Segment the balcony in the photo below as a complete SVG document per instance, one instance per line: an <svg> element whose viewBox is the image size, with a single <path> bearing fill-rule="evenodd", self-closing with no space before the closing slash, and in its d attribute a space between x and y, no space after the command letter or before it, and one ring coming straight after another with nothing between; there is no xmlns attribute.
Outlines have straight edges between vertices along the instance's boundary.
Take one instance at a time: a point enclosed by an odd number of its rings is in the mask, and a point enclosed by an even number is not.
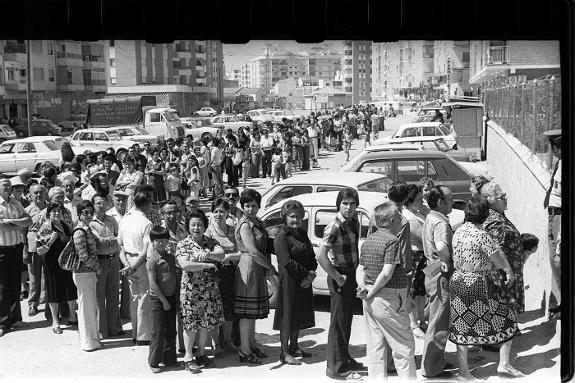
<svg viewBox="0 0 575 383"><path fill-rule="evenodd" d="M488 51L488 55L487 62L488 65L497 65L508 64L508 46L491 46Z"/></svg>

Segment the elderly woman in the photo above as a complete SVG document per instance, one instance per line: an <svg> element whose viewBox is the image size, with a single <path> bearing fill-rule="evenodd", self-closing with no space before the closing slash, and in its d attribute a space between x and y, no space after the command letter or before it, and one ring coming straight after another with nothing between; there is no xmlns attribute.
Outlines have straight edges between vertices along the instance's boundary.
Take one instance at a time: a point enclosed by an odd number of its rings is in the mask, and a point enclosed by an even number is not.
<svg viewBox="0 0 575 383"><path fill-rule="evenodd" d="M176 260L183 271L180 294L181 310L180 314L182 319L185 331L184 333L185 353L184 361L186 370L192 373L198 373L200 367L212 367L213 363L205 354L205 346L209 331L223 324L224 320L222 303L216 279L217 266L214 262L221 261L224 256L224 249L215 241L205 236L205 230L208 225L208 221L204 214L197 212L192 212L189 217L189 229L190 235L185 239L179 242L176 249ZM192 351L197 332L198 336L198 350L194 359Z"/></svg>
<svg viewBox="0 0 575 383"><path fill-rule="evenodd" d="M102 271L97 254L97 249L99 242L89 226L95 214L95 210L91 201L83 200L77 207L79 221L73 233L74 244L80 263L80 267L73 272L73 280L76 286L78 294L78 326L81 348L85 351L93 351L103 347L100 341L99 330L97 293L97 277Z"/></svg>
<svg viewBox="0 0 575 383"><path fill-rule="evenodd" d="M472 197L474 197L480 195L481 190L484 185L490 182L490 181L491 180L484 176L480 175L478 176L473 176L471 180L471 184L469 189L471 193Z"/></svg>
<svg viewBox="0 0 575 383"><path fill-rule="evenodd" d="M515 278L514 273L498 245L482 227L489 214L489 204L484 197L473 197L466 203L464 223L455 233L453 239L453 258L455 271L451 277L449 286L450 302L449 340L457 345L460 379L477 380L469 371L467 353L468 345L501 344L499 364L497 368L498 375L502 377L518 377L525 376L511 365L509 360L512 341L517 329L515 306L509 302L508 291L503 284L512 285ZM505 282L499 270L503 270L505 274Z"/></svg>
<svg viewBox="0 0 575 383"><path fill-rule="evenodd" d="M407 296L408 292L408 283L405 266L405 260L399 250L399 241L397 236L401 229L401 213L396 205L390 202L386 202L375 209L374 218L378 230L368 236L361 247L359 265L356 271L357 290L363 301L363 309L368 334L367 347L368 371L370 379L387 379L387 367L388 359L387 350L391 348L394 363L399 377L405 379L416 380L416 368L414 356L415 348L415 341L409 326L410 321L408 316L410 301Z"/></svg>
<svg viewBox="0 0 575 383"><path fill-rule="evenodd" d="M308 357L312 355L301 349L298 344L299 330L315 326L313 298L312 283L316 276L317 263L311 242L303 225L305 211L301 202L290 200L282 206L281 215L284 225L279 228L274 241L274 251L278 260L279 281L278 300L272 329L280 331L281 350L280 361L292 365L302 365L294 356Z"/></svg>
<svg viewBox="0 0 575 383"><path fill-rule="evenodd" d="M225 322L222 327L223 343L217 346L217 353L226 352L235 352L237 351L233 344L231 337L234 317L233 313L234 295L234 280L240 253L238 252L235 237L235 229L227 220L230 210L230 205L225 199L217 198L212 204L212 215L205 236L214 240L222 247L226 255L226 257L218 267L219 280L218 285L222 301ZM232 263L232 259L236 259L236 263ZM213 340L217 341L217 338Z"/></svg>
<svg viewBox="0 0 575 383"><path fill-rule="evenodd" d="M427 265L427 259L424 255L423 246L423 226L425 221L425 217L421 212L423 205L423 188L418 185L412 184L408 186L408 195L404 204L405 208L402 213L409 223L410 230L412 267L413 272L411 286L411 295L414 301L414 310L409 314L410 318L410 326L414 335L418 338L422 338L426 335L419 326L424 323L424 310L426 297L425 280L425 275L423 270Z"/></svg>
<svg viewBox="0 0 575 383"><path fill-rule="evenodd" d="M525 260L520 233L504 214L507 207L507 196L502 190L499 184L492 181L481 187L481 195L485 197L489 203L489 215L483 224L484 229L495 241L501 249L512 269L515 275L515 282L509 286L511 294L512 303L517 314L524 312L524 306L525 300L523 278L523 267Z"/></svg>
<svg viewBox="0 0 575 383"><path fill-rule="evenodd" d="M268 236L262 221L257 216L261 202L261 194L254 189L244 189L241 194L240 199L241 206L244 211L244 215L239 221L235 230L235 236L238 250L242 252L235 278L234 287L235 298L233 310L235 315L239 320L239 325L241 345L239 353L239 359L241 363L260 364L262 358L268 357L260 348L255 339L255 320L267 318L269 311L269 299L265 277L266 269L275 272L274 268L270 261L270 256L267 248Z"/></svg>
<svg viewBox="0 0 575 383"><path fill-rule="evenodd" d="M124 192L128 194L128 201L127 206L128 210L133 206L133 202L134 194L136 188L141 185L143 177L143 172L136 169L138 162L137 158L133 156L127 156L124 160L124 168L120 174L116 182L116 190Z"/></svg>
<svg viewBox="0 0 575 383"><path fill-rule="evenodd" d="M48 219L41 227L37 234L37 252L43 259L47 301L49 305L52 316L52 331L56 334L62 334L59 321L59 308L57 304L67 302L70 314L69 321L70 324L77 324L77 319L75 311L75 304L78 297L76 287L72 278L72 272L60 268L58 261L59 256L69 240L71 235L71 229L64 223L62 213L63 208L61 204L54 202L47 206L46 210Z"/></svg>

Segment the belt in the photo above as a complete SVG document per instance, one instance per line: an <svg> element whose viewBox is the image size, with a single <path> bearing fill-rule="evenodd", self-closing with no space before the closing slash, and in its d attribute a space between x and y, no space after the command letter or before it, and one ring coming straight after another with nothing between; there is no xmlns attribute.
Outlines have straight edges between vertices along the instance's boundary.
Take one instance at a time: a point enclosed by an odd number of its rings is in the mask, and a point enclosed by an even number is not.
<svg viewBox="0 0 575 383"><path fill-rule="evenodd" d="M103 259L114 258L116 254L115 251L114 253L108 254L98 254L98 259Z"/></svg>
<svg viewBox="0 0 575 383"><path fill-rule="evenodd" d="M23 246L23 244L21 243L19 244L7 246L0 246L0 250L10 250L18 248L19 246Z"/></svg>
<svg viewBox="0 0 575 383"><path fill-rule="evenodd" d="M561 208L555 207L548 207L548 214L551 215L561 215L562 213Z"/></svg>

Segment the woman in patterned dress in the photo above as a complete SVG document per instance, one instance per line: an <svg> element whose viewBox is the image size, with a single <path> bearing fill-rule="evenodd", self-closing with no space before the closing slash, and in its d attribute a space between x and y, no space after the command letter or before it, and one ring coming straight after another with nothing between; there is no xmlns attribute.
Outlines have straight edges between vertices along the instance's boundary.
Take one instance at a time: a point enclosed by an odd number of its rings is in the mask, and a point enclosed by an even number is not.
<svg viewBox="0 0 575 383"><path fill-rule="evenodd" d="M205 346L209 331L223 324L224 320L222 303L216 279L217 266L214 262L221 261L224 257L224 250L213 240L204 235L208 223L206 216L198 212L191 212L189 218L189 229L190 235L185 239L179 242L176 249L176 260L183 271L180 294L181 308L180 314L185 329L184 340L186 353L184 359L185 369L193 373L199 372L199 367L213 367L213 362L205 356ZM196 332L198 336L198 349L195 360L192 353Z"/></svg>
<svg viewBox="0 0 575 383"><path fill-rule="evenodd" d="M260 193L250 188L243 190L240 197L240 203L245 215L239 221L235 230L235 236L238 249L242 253L235 276L234 287L235 296L233 309L235 317L239 319L239 325L241 345L239 353L239 359L241 363L261 364L260 358L268 357L261 350L255 339L255 320L267 318L269 311L269 300L265 277L266 269L275 273L275 269L270 260L270 256L267 247L268 236L262 222L257 216L260 207L261 199Z"/></svg>
<svg viewBox="0 0 575 383"><path fill-rule="evenodd" d="M124 168L121 172L116 182L116 191L121 191L127 193L128 197L127 210L131 209L133 205L133 201L134 193L136 188L141 185L143 176L143 172L136 169L137 161L136 157L132 156L127 156L124 160Z"/></svg>
<svg viewBox="0 0 575 383"><path fill-rule="evenodd" d="M509 294L504 284L511 285L514 280L514 273L498 245L481 226L489 214L489 204L484 197L473 197L466 203L464 224L453 235L453 260L455 270L450 280L449 290L450 298L450 313L449 336L450 341L458 345L459 378L470 380L477 380L469 371L467 357L468 345L501 344L499 364L496 371L500 377L518 377L525 376L509 363L511 344L517 328L515 306L509 303ZM501 276L500 268L505 272L505 280Z"/></svg>
<svg viewBox="0 0 575 383"><path fill-rule="evenodd" d="M490 210L489 215L483 225L483 227L497 243L505 255L515 275L515 282L509 286L512 302L515 306L515 311L519 314L524 313L524 300L523 268L525 261L525 257L522 246L521 235L515 226L509 220L504 213L507 208L507 200L506 193L503 192L499 184L492 181L482 186L480 190L481 195L485 197L489 203Z"/></svg>

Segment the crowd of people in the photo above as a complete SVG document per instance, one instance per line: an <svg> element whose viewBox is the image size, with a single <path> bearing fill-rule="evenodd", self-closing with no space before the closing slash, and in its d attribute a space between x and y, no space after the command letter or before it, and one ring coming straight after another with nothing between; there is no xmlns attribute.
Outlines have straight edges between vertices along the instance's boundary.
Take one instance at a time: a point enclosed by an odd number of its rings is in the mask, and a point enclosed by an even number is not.
<svg viewBox="0 0 575 383"><path fill-rule="evenodd" d="M511 341L520 334L516 323L524 308L522 269L527 257L536 251L539 239L528 233L521 234L505 215L508 199L498 183L484 177L475 177L471 184L472 198L466 203L464 223L454 232L447 217L454 205L450 190L426 178L412 186L400 181L391 186L387 201L374 210L371 232L359 248L360 227L356 211L361 202L355 189L343 189L334 202L339 212L326 229L317 257L303 224L304 207L294 199L285 202L280 213L283 223L272 242L257 214L262 200L259 191L245 187L247 177L286 176L291 168L305 170L319 154L319 149L343 150L346 139L383 130L383 118L370 106L319 114L275 127L273 133L261 126L196 143L192 140L168 141L155 147L134 145L121 162L112 151L74 155L69 145L63 145L61 164L44 163L38 176L23 168L15 178L0 178L0 336L22 325L20 301L27 298L30 316L38 315L40 303L46 303L45 315L54 334L62 334L62 325L77 326L82 351L102 350L102 339L125 335L121 319L131 319L133 344L149 347L148 363L154 374L177 364L177 352L183 353L184 369L194 374L215 365L205 349L211 347L214 354L237 353L239 363L259 364L268 356L255 338L256 321L270 316L266 274L279 274L279 288L273 328L280 331L281 352L279 358L284 364L297 365L312 354L298 344L299 331L315 326L312 286L318 266L326 271L331 295L326 376L339 380L360 379L359 371L383 379L394 369L401 378L415 379L415 337L424 339L421 372L427 378L446 376L453 366L444 359L447 339L456 344L460 378L474 379L466 360L469 345L499 350L498 375L509 377L524 376L510 364ZM367 367L350 357L349 347L354 301L361 297L367 332ZM62 254L74 253L78 260L70 269L62 264ZM211 215L200 210L200 199L210 197ZM23 294L22 270L28 269L28 295ZM237 186L242 177L245 183L241 195ZM271 253L277 256L277 271L271 261ZM560 178L550 187L560 191ZM550 206L559 208L552 192ZM560 150L560 142L552 141L555 149Z"/></svg>

